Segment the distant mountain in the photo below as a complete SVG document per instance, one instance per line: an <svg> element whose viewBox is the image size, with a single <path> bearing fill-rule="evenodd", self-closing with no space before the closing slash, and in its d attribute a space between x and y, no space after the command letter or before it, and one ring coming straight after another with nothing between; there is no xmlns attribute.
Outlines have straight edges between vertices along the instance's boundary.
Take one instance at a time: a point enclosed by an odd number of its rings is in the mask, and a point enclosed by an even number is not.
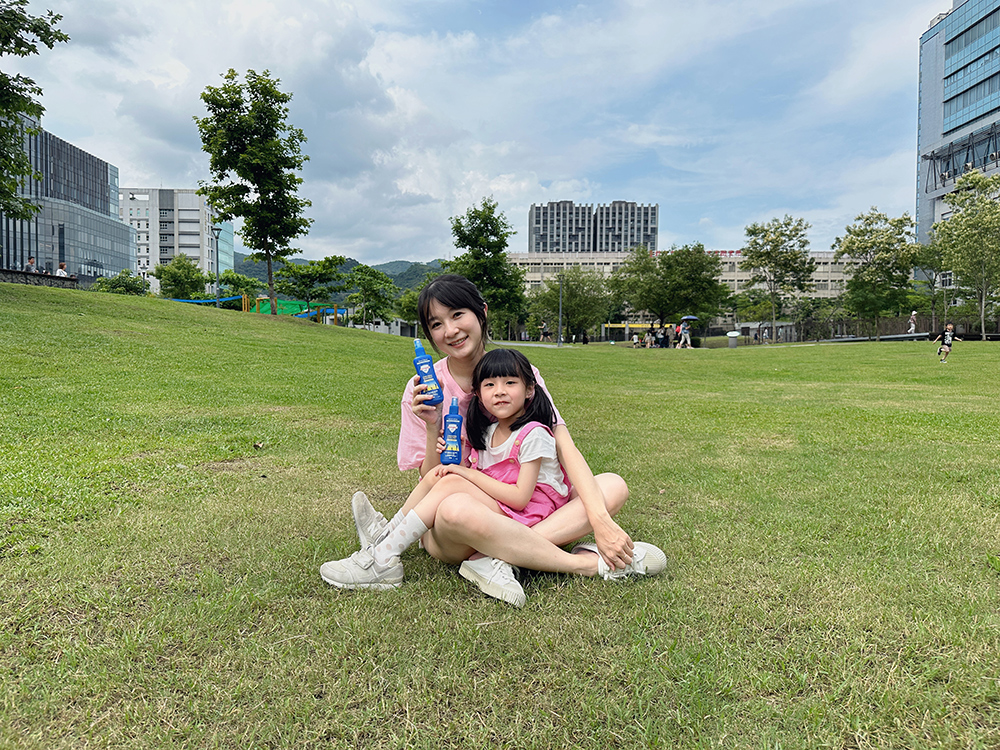
<svg viewBox="0 0 1000 750"><path fill-rule="evenodd" d="M416 288L423 282L428 273L436 275L442 273L441 260L435 260L428 263L415 263L407 261L392 261L372 267L386 273L401 290ZM267 267L265 262L254 263L246 259L247 255L234 251L234 269L236 273L257 279L267 284ZM353 259L348 259L340 268L343 273L348 273L360 263ZM305 259L293 257L288 261L295 264L304 264L309 262ZM275 263L273 269L274 273L281 267L281 263Z"/></svg>

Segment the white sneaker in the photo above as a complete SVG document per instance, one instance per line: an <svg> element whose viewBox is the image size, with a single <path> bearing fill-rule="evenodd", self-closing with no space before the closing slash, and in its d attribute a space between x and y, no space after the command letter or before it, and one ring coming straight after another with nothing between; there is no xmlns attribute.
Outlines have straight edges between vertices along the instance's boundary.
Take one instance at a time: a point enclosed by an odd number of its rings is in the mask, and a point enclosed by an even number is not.
<svg viewBox="0 0 1000 750"><path fill-rule="evenodd" d="M385 565L380 565L373 556L371 547L367 547L342 560L326 562L320 567L320 574L323 580L329 584L343 589L366 589L385 590L397 588L401 585L404 575L403 566L399 558L395 557Z"/></svg>
<svg viewBox="0 0 1000 750"><path fill-rule="evenodd" d="M384 515L375 510L365 494L359 491L354 494L351 501L352 511L361 547L363 549L374 543L380 537L388 522Z"/></svg>
<svg viewBox="0 0 1000 750"><path fill-rule="evenodd" d="M634 542L633 551L633 560L623 569L611 569L599 553L597 545L593 543L583 543L575 545L571 551L574 555L579 551L589 551L598 555L598 575L607 580L620 580L632 575L656 575L662 572L666 566L666 557L663 551L652 544L641 542Z"/></svg>
<svg viewBox="0 0 1000 750"><path fill-rule="evenodd" d="M518 607L523 607L526 602L526 596L522 587L516 579L511 565L501 560L489 557L484 557L473 560L465 560L458 569L461 576L474 583L486 594Z"/></svg>

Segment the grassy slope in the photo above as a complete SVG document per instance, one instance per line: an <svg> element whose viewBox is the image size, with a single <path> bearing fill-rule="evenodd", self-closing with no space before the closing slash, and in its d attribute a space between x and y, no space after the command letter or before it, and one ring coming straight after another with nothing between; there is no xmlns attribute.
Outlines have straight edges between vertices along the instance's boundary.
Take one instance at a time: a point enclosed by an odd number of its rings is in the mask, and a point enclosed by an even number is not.
<svg viewBox="0 0 1000 750"><path fill-rule="evenodd" d="M415 550L407 554L405 588L387 595L335 592L319 582L318 564L354 551L348 497L364 487L381 510L391 512L410 487L393 465L399 391L410 372L408 340L170 303L0 284L0 551L0 707L0 746L440 747L671 746L696 747L991 747L1000 741L998 578L987 559L1000 550L997 346L960 342L948 365L938 365L930 343L674 351L599 347L528 350L595 471L618 470L634 492L619 520L634 536L662 544L671 560L667 575L626 585L543 575L531 579L528 607L515 611L479 595L451 570Z"/></svg>

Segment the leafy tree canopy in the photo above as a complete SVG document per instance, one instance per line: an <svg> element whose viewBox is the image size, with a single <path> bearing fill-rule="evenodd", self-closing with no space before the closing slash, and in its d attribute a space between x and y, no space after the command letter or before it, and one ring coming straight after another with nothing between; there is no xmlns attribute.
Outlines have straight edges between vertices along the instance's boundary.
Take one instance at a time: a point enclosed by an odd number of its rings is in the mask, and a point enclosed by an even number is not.
<svg viewBox="0 0 1000 750"><path fill-rule="evenodd" d="M266 284L256 278L243 275L238 273L231 269L228 269L222 273L220 280L221 285L226 292L225 296L239 295L248 297L255 298L259 292L266 288Z"/></svg>
<svg viewBox="0 0 1000 750"><path fill-rule="evenodd" d="M24 147L24 131L35 132L44 109L38 99L43 91L32 78L19 74L13 75L0 71L0 212L12 219L28 220L39 210L21 190L28 179L42 179L32 166ZM32 16L27 11L29 0L4 0L0 5L0 56L10 55L25 57L37 54L40 44L52 50L55 44L68 41L69 37L56 27L62 16L47 10L46 15Z"/></svg>
<svg viewBox="0 0 1000 750"><path fill-rule="evenodd" d="M103 292L125 295L144 296L148 293L150 285L147 280L139 276L133 276L130 270L124 269L113 277L102 277L96 280L90 287L90 291Z"/></svg>
<svg viewBox="0 0 1000 750"><path fill-rule="evenodd" d="M1000 281L1000 203L996 200L1000 190L1000 173L987 177L976 169L961 176L956 183L955 191L944 196L943 200L952 207L953 213L948 219L935 223L933 230L936 239L942 246L945 264L955 273L961 285L970 289L978 301L981 332L985 340L986 311Z"/></svg>
<svg viewBox="0 0 1000 750"><path fill-rule="evenodd" d="M806 234L810 226L804 219L796 219L786 214L782 219L775 218L766 223L753 223L745 228L746 242L741 251L742 257L741 268L750 272L750 284L761 286L768 294L771 305L772 330L774 330L781 296L811 290L811 277L815 271L815 260L809 256L809 242Z"/></svg>
<svg viewBox="0 0 1000 750"><path fill-rule="evenodd" d="M728 287L717 280L721 269L719 257L706 253L701 242L679 247L675 246L668 252L654 256L644 245L635 248L613 276L610 285L616 296L625 301L636 311L646 311L663 325L685 314L692 314L706 320L716 315L729 295Z"/></svg>
<svg viewBox="0 0 1000 750"><path fill-rule="evenodd" d="M201 269L190 259L186 255L182 254L175 257L167 264L158 264L151 274L160 281L160 293L162 297L173 299L200 299L205 298L205 285L214 282L212 278L202 273Z"/></svg>
<svg viewBox="0 0 1000 750"><path fill-rule="evenodd" d="M349 281L350 286L356 290L347 297L347 304L355 308L354 319L360 317L362 325L367 325L377 319L384 319L393 312L396 293L398 289L387 274L360 263L352 270Z"/></svg>
<svg viewBox="0 0 1000 750"><path fill-rule="evenodd" d="M204 148L210 158L211 183L201 182L199 191L219 213L222 220L243 219L241 237L244 245L252 250L251 259L266 261L268 269L268 285L272 314L277 314L272 262L300 252L290 247L291 241L307 232L312 220L303 214L312 203L297 196L302 179L298 173L307 158L300 150L306 139L303 131L287 124L288 104L293 95L279 91L277 79L270 79L267 69L261 74L249 69L242 83L235 70L229 69L220 87L208 86L201 96L209 114L203 118L195 118Z"/></svg>
<svg viewBox="0 0 1000 750"><path fill-rule="evenodd" d="M562 274L562 306L564 339L574 334L581 335L606 320L610 309L611 299L604 277L594 269L573 266L567 268ZM544 288L534 295L531 306L535 315L541 319L557 322L549 326L554 334L558 329L558 316L560 308L560 276L547 278Z"/></svg>
<svg viewBox="0 0 1000 750"><path fill-rule="evenodd" d="M857 216L854 223L845 228L845 236L836 238L832 247L835 251L834 258L837 262L846 257L853 261L845 271L850 277L846 286L845 305L860 317L871 319L878 339L878 320L887 312L897 313L907 304L916 252L914 245L914 220L907 214L892 219L873 206L868 212Z"/></svg>
<svg viewBox="0 0 1000 750"><path fill-rule="evenodd" d="M490 307L490 316L495 325L510 319L520 319L525 314L524 271L508 262L506 255L509 237L516 233L504 215L498 211L498 204L491 196L483 199L480 205L469 208L463 217L451 217L452 231L456 248L466 251L453 260L443 262L445 272L463 275L477 285Z"/></svg>
<svg viewBox="0 0 1000 750"><path fill-rule="evenodd" d="M306 302L308 311L313 302L325 303L330 301L332 295L348 288L348 275L340 271L340 267L345 263L345 258L338 256L331 256L318 261L310 261L304 264L285 264L277 271L275 288L278 293Z"/></svg>

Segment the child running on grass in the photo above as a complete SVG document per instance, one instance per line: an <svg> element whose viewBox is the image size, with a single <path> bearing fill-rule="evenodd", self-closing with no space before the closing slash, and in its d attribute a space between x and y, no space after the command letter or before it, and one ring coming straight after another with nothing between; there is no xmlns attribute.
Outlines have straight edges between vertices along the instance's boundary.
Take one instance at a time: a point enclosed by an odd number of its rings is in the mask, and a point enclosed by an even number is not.
<svg viewBox="0 0 1000 750"><path fill-rule="evenodd" d="M404 579L400 555L434 525L441 500L464 490L469 502L480 502L492 511L530 528L567 503L572 490L559 462L552 430L556 415L545 391L537 386L528 358L516 350L498 349L485 353L473 373L473 399L469 406L467 432L473 448L469 466L439 464L426 474L396 515L369 544L348 558L325 563L320 570L323 580L338 588L396 589ZM666 566L664 552L652 545L636 541L632 562L623 570L611 570L592 544L577 545L571 554L555 547L539 545L537 552L512 553L507 562L539 570L602 576L607 579L660 573ZM512 596L511 589L495 582L496 558L476 556L462 563L459 573L490 595L521 607L524 603L523 592Z"/></svg>
<svg viewBox="0 0 1000 750"><path fill-rule="evenodd" d="M939 357L943 352L944 356L940 360L941 363L946 363L954 341L963 341L955 335L953 323L949 322L941 333L933 342L941 341L942 343L936 352Z"/></svg>

